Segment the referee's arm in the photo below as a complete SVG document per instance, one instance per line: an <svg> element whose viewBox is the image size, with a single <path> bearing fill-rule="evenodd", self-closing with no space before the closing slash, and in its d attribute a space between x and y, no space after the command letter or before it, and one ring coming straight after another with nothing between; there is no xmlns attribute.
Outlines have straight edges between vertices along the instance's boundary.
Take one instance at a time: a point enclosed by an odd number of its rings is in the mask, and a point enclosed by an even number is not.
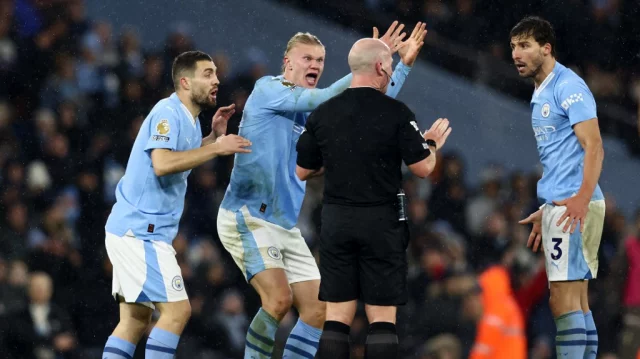
<svg viewBox="0 0 640 359"><path fill-rule="evenodd" d="M435 148L429 148L424 137L420 132L415 119L415 115L407 109L407 115L401 121L398 133L398 144L401 150L403 160L411 172L415 175L421 178L427 177L435 168L436 162Z"/></svg>
<svg viewBox="0 0 640 359"><path fill-rule="evenodd" d="M314 135L308 130L309 124L308 122L305 130L301 135L296 145L296 149L298 153L297 159L296 174L300 180L305 181L315 176L322 175L324 171L322 155Z"/></svg>

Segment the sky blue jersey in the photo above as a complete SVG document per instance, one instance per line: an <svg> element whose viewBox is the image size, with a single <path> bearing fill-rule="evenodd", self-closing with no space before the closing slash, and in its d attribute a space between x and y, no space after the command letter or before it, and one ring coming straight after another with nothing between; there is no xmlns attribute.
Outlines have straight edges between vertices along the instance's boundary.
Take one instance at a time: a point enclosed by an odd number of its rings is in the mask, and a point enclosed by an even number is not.
<svg viewBox="0 0 640 359"><path fill-rule="evenodd" d="M170 97L159 101L151 111L142 124L133 146L124 175L116 186L116 202L108 219L105 228L107 232L120 236L131 230L135 237L142 240L155 240L172 243L178 231L178 225L183 211L189 171L159 177L155 175L151 159L151 150L156 149L168 149L174 151L186 151L200 147L202 142L202 133L199 121L193 117L174 92Z"/></svg>
<svg viewBox="0 0 640 359"><path fill-rule="evenodd" d="M350 86L352 75L349 74L325 89L305 89L287 81L281 76L267 76L258 80L245 105L243 116L239 128L239 135L252 142L251 153L236 155L229 185L221 205L223 209L234 211L246 206L251 215L287 229L293 228L297 221L304 197L305 189L305 182L299 180L295 173L297 155L296 144L300 135L303 131L309 113L326 100L340 93ZM394 97L398 94L410 70L409 66L399 63L391 76L395 86L388 85L387 95Z"/></svg>
<svg viewBox="0 0 640 359"><path fill-rule="evenodd" d="M593 96L586 84L578 75L557 61L552 71L548 76L534 92L530 105L532 110L532 123L538 150L544 173L538 184L538 198L541 204L563 199L576 195L583 181L584 159L585 153L573 129L574 125L597 117L596 104ZM592 196L592 200L605 199L598 184Z"/></svg>

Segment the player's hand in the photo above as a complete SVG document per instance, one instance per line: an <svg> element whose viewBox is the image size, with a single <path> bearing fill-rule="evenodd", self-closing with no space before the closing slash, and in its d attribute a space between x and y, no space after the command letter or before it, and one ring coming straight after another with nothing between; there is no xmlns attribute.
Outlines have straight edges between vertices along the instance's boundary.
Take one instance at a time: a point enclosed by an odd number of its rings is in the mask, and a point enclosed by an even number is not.
<svg viewBox="0 0 640 359"><path fill-rule="evenodd" d="M235 103L225 107L221 107L217 110L212 119L212 130L217 138L218 137L226 134L227 129L227 125L230 118L235 112Z"/></svg>
<svg viewBox="0 0 640 359"><path fill-rule="evenodd" d="M214 145L217 145L217 149L218 155L222 156L237 153L249 153L252 151L246 147L251 146L251 142L244 138L236 135L230 134L232 135L222 135L217 138Z"/></svg>
<svg viewBox="0 0 640 359"><path fill-rule="evenodd" d="M426 23L418 22L414 28L410 36L405 41L397 40L399 43L394 46L397 50L402 62L408 66L413 66L421 49L424 44L424 40L427 34Z"/></svg>
<svg viewBox="0 0 640 359"><path fill-rule="evenodd" d="M449 126L449 120L445 118L439 118L431 127L428 131L424 133L423 137L425 140L430 139L435 141L437 146L438 150L442 148L446 141L452 130Z"/></svg>
<svg viewBox="0 0 640 359"><path fill-rule="evenodd" d="M406 36L406 33L402 33L403 27L404 29L404 24L399 24L398 21L394 21L383 36L379 39L382 41L391 49L392 54L398 51L398 47L401 46L402 42L401 40ZM373 38L378 40L379 36L379 32L377 27L373 27Z"/></svg>
<svg viewBox="0 0 640 359"><path fill-rule="evenodd" d="M580 226L580 232L583 232L585 223L584 223L588 210L590 199L578 196L575 196L562 200L552 202L557 206L565 206L566 208L565 212L559 219L555 225L559 226L567 220L563 228L563 232L567 232L570 228L570 233L574 233L574 232L579 222Z"/></svg>
<svg viewBox="0 0 640 359"><path fill-rule="evenodd" d="M542 216L542 209L538 210L525 219L518 222L520 224L533 224L533 227L527 242L527 247L531 247L534 252L537 252L540 245L542 232L541 228Z"/></svg>

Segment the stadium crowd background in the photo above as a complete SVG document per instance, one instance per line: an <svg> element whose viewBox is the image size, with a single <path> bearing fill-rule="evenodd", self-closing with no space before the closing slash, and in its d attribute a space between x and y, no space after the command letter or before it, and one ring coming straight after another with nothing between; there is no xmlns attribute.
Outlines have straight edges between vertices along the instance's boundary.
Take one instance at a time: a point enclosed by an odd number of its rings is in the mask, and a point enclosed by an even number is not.
<svg viewBox="0 0 640 359"><path fill-rule="evenodd" d="M170 63L177 54L197 47L186 32L171 32L162 48L146 51L134 28L112 28L108 21L87 19L82 0L0 0L0 358L94 358L100 355L106 339L117 322L118 308L111 296L111 272L104 248L104 224L114 199L114 187L122 173L139 126L152 106L171 92ZM483 305L479 274L490 265L500 264L511 272L512 297L522 308L531 358L552 358L555 328L547 303L547 288L542 259L524 247L529 230L516 222L535 209L535 163L530 173L506 173L499 161L484 169L482 186L467 188L462 154L445 151L434 174L425 182L407 176L404 186L410 201L412 239L409 250L411 302L398 311L402 358L464 358L473 344ZM216 234L215 219L232 167L232 158L221 158L192 171L181 230L174 243L194 312L180 345L177 358L240 358L248 325L260 301L222 248ZM574 1L558 2L548 15L572 13L571 22L555 21L559 38L568 57L559 59L582 73L597 98L636 111L640 97L640 37L626 36L627 42L615 41L623 35L640 33L637 1ZM509 61L504 34L525 10L506 1L493 0L481 9L474 0L424 1L397 0L331 1L313 2L286 1L362 30L369 37L370 24L390 12L408 24L426 19L430 38L450 40L468 48L481 48L497 58ZM640 324L622 320L629 313L640 313L639 286L638 262L627 261L624 244L640 240L640 215L627 219L616 209L615 198L609 198L601 249L599 278L591 287L592 310L599 330L601 358L613 359L621 346L640 346ZM214 58L222 84L218 99L220 104L236 103L237 109L228 130L236 133L246 98L266 67L258 53L241 60L217 54ZM322 178L309 183L299 225L310 247L317 250ZM365 318L360 314L353 326L354 358L363 357ZM278 331L278 352L296 319L292 311ZM619 132L634 150L638 138L636 129ZM29 306L52 308L49 318L30 314ZM212 110L201 115L202 128L208 134ZM249 64L240 72L230 72L231 64L238 62ZM544 9L544 1L533 1L532 9ZM142 358L144 346L140 346L135 358ZM425 51L426 61L436 57Z"/></svg>

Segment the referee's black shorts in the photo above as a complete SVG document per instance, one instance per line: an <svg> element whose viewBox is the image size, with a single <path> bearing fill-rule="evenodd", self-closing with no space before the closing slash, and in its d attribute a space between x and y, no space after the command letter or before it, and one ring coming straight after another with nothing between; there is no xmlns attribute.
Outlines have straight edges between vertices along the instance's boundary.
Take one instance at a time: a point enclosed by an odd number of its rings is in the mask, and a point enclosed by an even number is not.
<svg viewBox="0 0 640 359"><path fill-rule="evenodd" d="M399 221L395 205L372 207L354 207L329 204L324 204L322 211L322 217L319 270L321 277L319 300L329 302L344 302L359 299L370 305L390 306L406 304L408 299L407 278L408 270L406 252L409 240L408 223Z"/></svg>

